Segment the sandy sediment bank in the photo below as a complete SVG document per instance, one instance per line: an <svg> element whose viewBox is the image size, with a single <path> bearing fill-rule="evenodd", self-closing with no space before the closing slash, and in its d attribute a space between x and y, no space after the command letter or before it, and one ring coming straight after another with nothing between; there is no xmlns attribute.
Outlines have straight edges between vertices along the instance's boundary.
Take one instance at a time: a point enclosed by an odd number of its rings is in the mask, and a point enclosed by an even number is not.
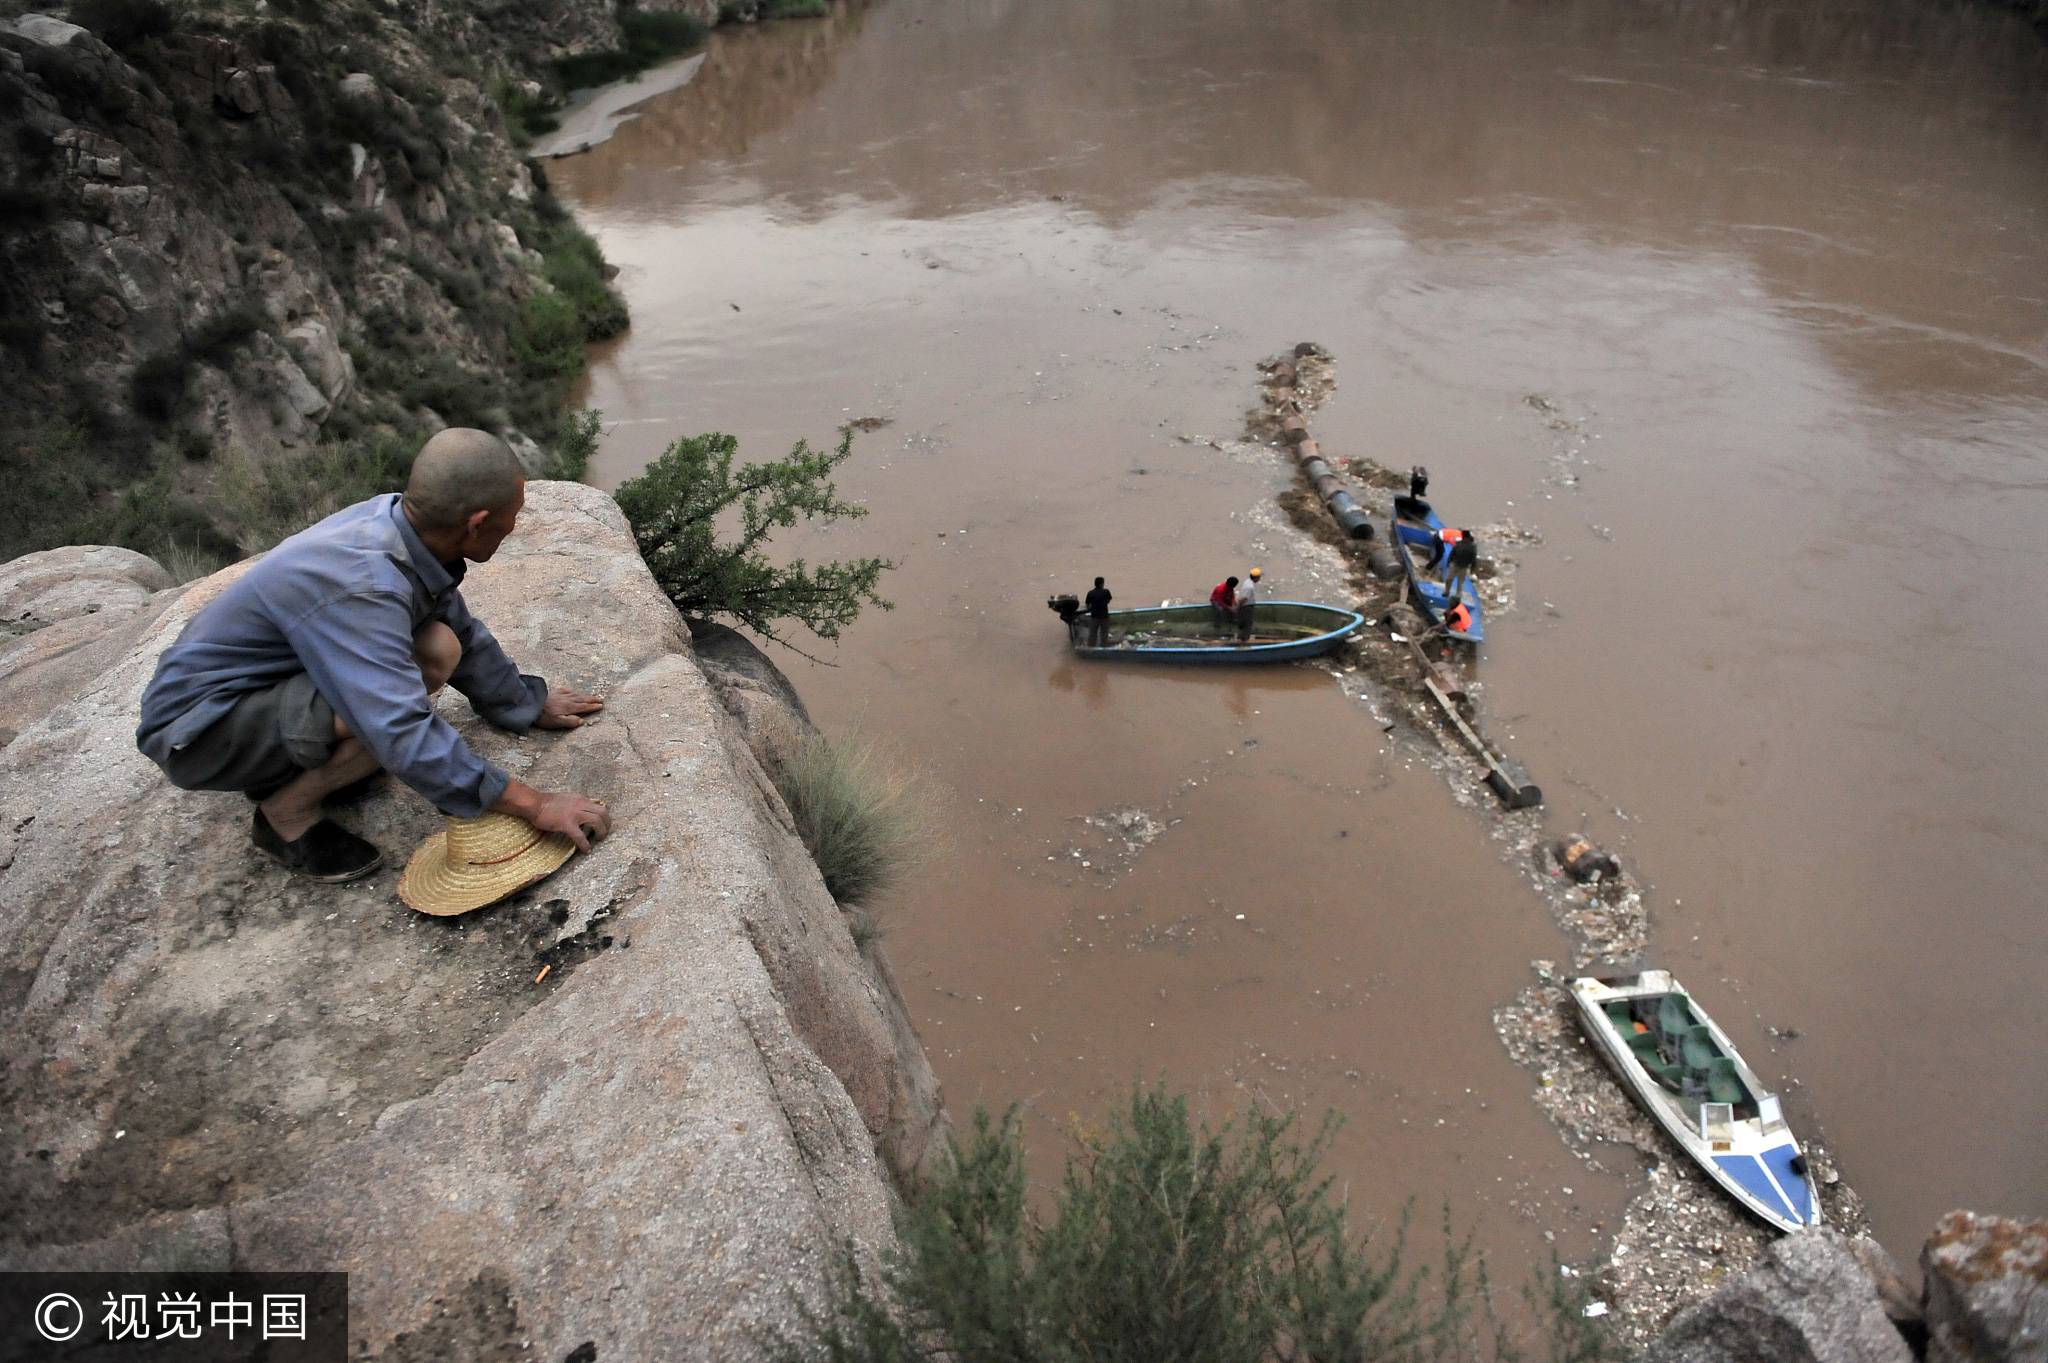
<svg viewBox="0 0 2048 1363"><path fill-rule="evenodd" d="M563 111L559 129L533 143L529 154L541 158L555 158L582 153L610 139L620 126L636 117L637 107L660 95L687 85L700 72L707 54L700 52L684 58L658 66L631 80L601 87Z"/></svg>

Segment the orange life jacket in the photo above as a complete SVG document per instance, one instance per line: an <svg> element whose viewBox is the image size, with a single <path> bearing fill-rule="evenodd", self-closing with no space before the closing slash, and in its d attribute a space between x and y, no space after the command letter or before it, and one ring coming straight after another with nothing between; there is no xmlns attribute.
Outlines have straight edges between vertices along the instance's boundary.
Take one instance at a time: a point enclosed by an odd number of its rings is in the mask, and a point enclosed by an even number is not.
<svg viewBox="0 0 2048 1363"><path fill-rule="evenodd" d="M1471 623L1471 614L1461 599L1449 608L1445 615L1445 623L1452 631L1463 632L1468 629Z"/></svg>

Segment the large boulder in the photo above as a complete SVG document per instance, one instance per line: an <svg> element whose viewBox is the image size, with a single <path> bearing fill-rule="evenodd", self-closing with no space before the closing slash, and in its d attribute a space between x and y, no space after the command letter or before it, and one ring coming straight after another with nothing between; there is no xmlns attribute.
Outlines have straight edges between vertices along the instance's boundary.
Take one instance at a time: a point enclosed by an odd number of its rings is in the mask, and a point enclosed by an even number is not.
<svg viewBox="0 0 2048 1363"><path fill-rule="evenodd" d="M811 1295L842 1239L870 1257L890 1241L891 1171L915 1169L942 1128L935 1083L884 967L857 950L770 782L692 656L682 624L647 575L614 502L578 484L531 483L519 534L469 578L464 594L524 668L607 696L603 718L573 733L512 736L487 728L451 692L443 706L479 750L533 784L604 798L617 819L612 839L516 899L459 919L425 919L393 897L400 865L441 820L409 791L394 786L343 817L389 854L373 878L340 888L294 880L252 852L242 797L176 792L132 745L138 698L160 652L229 575L189 588L119 660L0 750L0 1200L0 1266L334 1268L350 1273L350 1357L746 1358Z"/></svg>
<svg viewBox="0 0 2048 1363"><path fill-rule="evenodd" d="M45 14L31 13L12 20L0 21L0 29L11 32L40 46L63 47L90 36L86 29Z"/></svg>
<svg viewBox="0 0 2048 1363"><path fill-rule="evenodd" d="M153 559L132 550L115 546L65 546L28 554L0 564L0 628L11 634L24 633L76 617L103 613L107 625L146 606L153 594L174 585L170 573Z"/></svg>
<svg viewBox="0 0 2048 1363"><path fill-rule="evenodd" d="M1913 1355L1901 1333L1888 1318L1865 1261L1884 1252L1873 1244L1862 1246L1834 1231L1811 1230L1777 1240L1758 1266L1675 1318L1637 1363L1913 1363Z"/></svg>
<svg viewBox="0 0 2048 1363"><path fill-rule="evenodd" d="M1929 1363L2048 1363L2048 1221L2023 1222L1958 1210L1945 1216L1922 1250Z"/></svg>
<svg viewBox="0 0 2048 1363"><path fill-rule="evenodd" d="M24 636L9 639L0 634L0 749L128 655L178 595L169 590L155 594L146 606L134 613L106 612L84 615L50 624Z"/></svg>
<svg viewBox="0 0 2048 1363"><path fill-rule="evenodd" d="M690 622L695 654L728 712L733 716L751 750L770 773L786 770L804 744L817 732L796 690L769 658L744 635L727 626L707 621Z"/></svg>

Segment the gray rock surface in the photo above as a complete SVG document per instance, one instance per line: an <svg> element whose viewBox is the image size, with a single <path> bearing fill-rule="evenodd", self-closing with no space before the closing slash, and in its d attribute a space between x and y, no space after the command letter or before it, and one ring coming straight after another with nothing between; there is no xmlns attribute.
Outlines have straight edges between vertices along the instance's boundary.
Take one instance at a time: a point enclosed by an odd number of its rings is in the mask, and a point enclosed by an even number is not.
<svg viewBox="0 0 2048 1363"><path fill-rule="evenodd" d="M533 784L605 798L617 819L612 839L515 900L454 920L415 916L392 893L404 858L441 820L397 785L341 816L385 849L390 863L369 880L335 888L294 881L250 850L242 797L176 792L132 746L137 701L158 653L237 568L189 588L115 661L0 750L0 1199L0 1264L228 1262L239 1268L331 1267L351 1272L351 1358L562 1358L587 1340L611 1359L750 1358L758 1326L787 1321L842 1237L872 1255L890 1238L888 1170L916 1168L942 1128L936 1086L884 966L857 950L766 775L690 653L686 632L643 568L614 502L579 485L532 483L518 534L465 587L469 601L526 669L606 694L602 720L572 733L513 736L489 729L452 693L443 705L479 749Z"/></svg>
<svg viewBox="0 0 2048 1363"><path fill-rule="evenodd" d="M179 594L172 589L155 594L145 607L132 613L102 612L68 619L13 639L0 637L0 749L129 653Z"/></svg>
<svg viewBox="0 0 2048 1363"><path fill-rule="evenodd" d="M67 46L87 32L83 28L46 14L32 13L4 23L5 29L41 46Z"/></svg>
<svg viewBox="0 0 2048 1363"><path fill-rule="evenodd" d="M1922 1250L1929 1363L2048 1363L2048 1221L2023 1222L1960 1210L1945 1216Z"/></svg>
<svg viewBox="0 0 2048 1363"><path fill-rule="evenodd" d="M355 379L354 361L336 339L333 328L323 319L308 319L285 333L284 341L303 373L316 383L329 402L341 403L353 390Z"/></svg>
<svg viewBox="0 0 2048 1363"><path fill-rule="evenodd" d="M153 594L174 585L170 574L152 558L116 545L65 546L24 555L0 565L0 628L16 635L69 619L98 614L107 626L146 606Z"/></svg>
<svg viewBox="0 0 2048 1363"><path fill-rule="evenodd" d="M1877 1286L1864 1266L1867 1252L1836 1231L1814 1230L1778 1239L1758 1266L1676 1317L1640 1357L1637 1363L1912 1363L1913 1353L1880 1304Z"/></svg>
<svg viewBox="0 0 2048 1363"><path fill-rule="evenodd" d="M725 708L737 722L750 748L768 771L786 768L800 747L817 732L795 688L765 654L737 630L716 623L692 622L693 649Z"/></svg>

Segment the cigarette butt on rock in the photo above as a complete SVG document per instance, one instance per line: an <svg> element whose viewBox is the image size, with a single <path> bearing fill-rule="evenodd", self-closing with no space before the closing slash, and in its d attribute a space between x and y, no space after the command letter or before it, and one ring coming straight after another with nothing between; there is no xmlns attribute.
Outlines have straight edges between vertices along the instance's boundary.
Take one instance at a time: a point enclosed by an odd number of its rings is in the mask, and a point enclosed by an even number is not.
<svg viewBox="0 0 2048 1363"><path fill-rule="evenodd" d="M535 977L534 983L538 984L542 982L550 972L552 968L551 964L544 965Z"/></svg>

